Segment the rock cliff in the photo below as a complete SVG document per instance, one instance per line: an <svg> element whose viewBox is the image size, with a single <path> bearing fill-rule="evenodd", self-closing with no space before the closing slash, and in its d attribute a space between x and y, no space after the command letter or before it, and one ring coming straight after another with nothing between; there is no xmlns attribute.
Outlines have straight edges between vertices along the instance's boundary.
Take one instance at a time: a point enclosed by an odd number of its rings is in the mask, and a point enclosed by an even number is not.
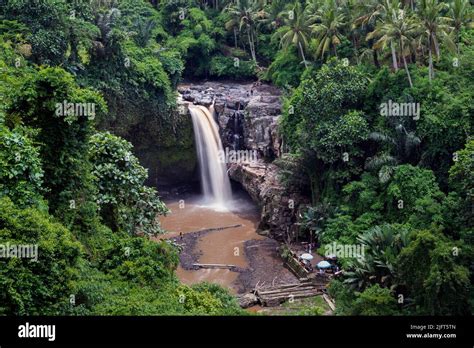
<svg viewBox="0 0 474 348"><path fill-rule="evenodd" d="M232 180L239 182L261 209L260 233L268 235L279 240L285 239L288 233L295 233L298 210L309 202L305 194L282 184L279 174L279 168L272 162L281 155L281 140L278 136L278 122L281 112L281 100L279 90L273 86L253 83L241 84L230 82L207 82L199 84L181 84L178 89L184 101L209 107L213 102L224 148L232 150L247 150L256 151L258 160L250 162L238 161L228 163L229 173Z"/></svg>

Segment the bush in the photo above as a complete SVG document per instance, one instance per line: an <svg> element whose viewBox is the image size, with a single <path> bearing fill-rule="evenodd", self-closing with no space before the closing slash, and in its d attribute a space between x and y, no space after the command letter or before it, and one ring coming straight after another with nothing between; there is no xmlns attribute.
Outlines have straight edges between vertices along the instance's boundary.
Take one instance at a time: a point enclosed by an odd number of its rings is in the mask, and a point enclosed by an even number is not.
<svg viewBox="0 0 474 348"><path fill-rule="evenodd" d="M474 194L474 140L469 140L466 144L464 149L457 152L458 159L449 170L449 185L453 192L450 192L449 201L445 203L445 211L450 217L451 225L450 227L453 234L462 236L467 241L473 242L474 238L473 225L474 227L474 214L472 210L472 201Z"/></svg>
<svg viewBox="0 0 474 348"><path fill-rule="evenodd" d="M386 288L382 288L377 284L368 288L363 292L358 294L353 306L354 315L377 315L381 316L386 315L393 315L397 314L397 303L390 290Z"/></svg>
<svg viewBox="0 0 474 348"><path fill-rule="evenodd" d="M199 292L207 292L211 294L221 302L222 306L221 315L231 315L244 314L245 312L240 307L235 297L229 293L230 292L219 285L211 283L202 282L192 286L193 289Z"/></svg>
<svg viewBox="0 0 474 348"><path fill-rule="evenodd" d="M143 185L148 176L147 170L141 166L138 160L132 153L132 145L127 141L109 133L96 133L89 141L89 156L93 166L92 173L95 179L98 191L97 203L101 209L101 215L107 226L115 230L122 229L132 234L139 232L147 234L155 234L161 232L160 225L156 215L166 213L167 209L158 197L155 189Z"/></svg>
<svg viewBox="0 0 474 348"><path fill-rule="evenodd" d="M184 309L188 314L195 315L215 315L220 313L220 311L224 309L224 305L221 300L213 296L206 288L202 287L199 291L191 287L184 285L180 285L176 290L179 299L179 303L181 303Z"/></svg>
<svg viewBox="0 0 474 348"><path fill-rule="evenodd" d="M355 299L355 292L349 286L345 284L341 280L333 279L328 286L328 291L329 295L335 299L337 303L335 314L340 315L351 315L352 313L353 303Z"/></svg>
<svg viewBox="0 0 474 348"><path fill-rule="evenodd" d="M158 242L149 240L143 237L131 237L119 238L114 241L111 248L100 263L100 269L106 273L114 274L118 278L136 283L142 285L159 285L174 280L174 271L178 264L178 257L176 248L165 241Z"/></svg>
<svg viewBox="0 0 474 348"><path fill-rule="evenodd" d="M34 145L32 140L25 134L25 130L20 128L11 131L0 124L0 196L8 196L16 204L22 207L33 205L40 201L42 198L40 194L42 189L43 170L41 164L39 149Z"/></svg>
<svg viewBox="0 0 474 348"><path fill-rule="evenodd" d="M74 303L69 303L63 306L63 313L69 315L133 315L137 316L146 315L173 315L182 314L183 310L175 293L176 284L170 283L166 283L158 289L154 287L144 286L131 282L117 278L109 274L105 274L97 269L92 267L85 262L81 262L79 269L79 279L73 283Z"/></svg>
<svg viewBox="0 0 474 348"><path fill-rule="evenodd" d="M367 173L363 174L360 181L354 181L346 185L343 189L346 202L345 208L350 211L354 219L368 212L384 218L388 222L408 223L417 228L443 224L442 207L441 203L444 197L431 170L421 168L407 164L395 167L390 181L386 184L381 183L376 177Z"/></svg>
<svg viewBox="0 0 474 348"><path fill-rule="evenodd" d="M72 291L71 283L77 276L75 268L81 254L81 246L67 229L58 223L53 222L49 216L33 208L21 210L17 207L7 198L1 198L0 203L0 240L3 245L37 245L38 261L24 258L0 258L0 315L55 315L60 314L60 309L63 304L68 301Z"/></svg>
<svg viewBox="0 0 474 348"><path fill-rule="evenodd" d="M472 286L470 281L468 268L462 265L463 258L459 253L460 248L441 234L427 230L415 232L410 244L402 250L398 258L398 271L400 283L404 284L417 305L415 309L417 314L424 315L465 315L469 313L469 296ZM464 255L469 248L463 248L460 252ZM472 258L472 251L470 257Z"/></svg>
<svg viewBox="0 0 474 348"><path fill-rule="evenodd" d="M274 60L269 67L265 75L265 79L269 80L276 85L280 87L288 87L286 86L296 87L298 86L305 67L302 63L296 52L296 49L292 50L282 50L278 52Z"/></svg>
<svg viewBox="0 0 474 348"><path fill-rule="evenodd" d="M251 61L244 61L237 58L228 57L222 56L216 56L211 59L210 75L215 77L224 78L231 78L237 80L252 79L256 77L256 66L255 62Z"/></svg>

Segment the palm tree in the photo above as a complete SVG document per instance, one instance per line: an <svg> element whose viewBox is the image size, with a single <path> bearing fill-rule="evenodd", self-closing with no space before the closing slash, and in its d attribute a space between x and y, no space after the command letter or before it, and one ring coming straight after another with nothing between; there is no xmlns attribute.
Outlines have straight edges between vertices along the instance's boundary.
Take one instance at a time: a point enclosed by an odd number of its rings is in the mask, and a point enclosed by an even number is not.
<svg viewBox="0 0 474 348"><path fill-rule="evenodd" d="M117 50L116 44L117 38L113 30L114 26L120 17L122 13L116 8L112 8L104 14L99 14L95 22L96 25L99 29L100 33L99 37L99 41L95 41L95 48L96 54L98 53L103 56L110 56L112 52Z"/></svg>
<svg viewBox="0 0 474 348"><path fill-rule="evenodd" d="M205 8L207 7L211 7L215 9L215 10L219 10L220 1L218 0L201 0L200 3L201 7Z"/></svg>
<svg viewBox="0 0 474 348"><path fill-rule="evenodd" d="M406 8L399 8L397 12L395 8L391 8L392 13L381 22L379 24L374 31L367 36L368 39L379 38L373 45L374 49L384 48L390 45L394 70L398 71L398 64L396 50L398 46L399 56L403 62L404 68L411 88L413 85L410 73L406 59L406 56L411 54L411 42L417 38L419 34L419 26L415 17L407 14Z"/></svg>
<svg viewBox="0 0 474 348"><path fill-rule="evenodd" d="M421 139L415 135L414 131L408 131L401 122L395 125L395 135L393 136L380 132L373 132L369 134L369 139L390 146L390 150L386 150L372 157L367 158L365 166L366 170L377 170L380 182L385 183L389 181L396 165L403 163L408 163L412 160L413 154L421 143Z"/></svg>
<svg viewBox="0 0 474 348"><path fill-rule="evenodd" d="M342 35L341 32L346 25L344 16L340 8L335 0L326 0L316 13L310 15L311 20L315 22L311 27L316 37L318 44L316 54L317 57L323 58L326 53L332 49L335 56L337 56L337 47L341 42Z"/></svg>
<svg viewBox="0 0 474 348"><path fill-rule="evenodd" d="M421 0L420 3L419 15L423 25L425 38L427 39L427 46L429 57L429 79L431 82L434 77L433 56L433 52L438 59L440 55L440 41L444 39L445 42L449 48L453 48L454 44L448 35L451 29L446 23L446 18L442 16L443 11L447 8L447 4L438 2L438 0Z"/></svg>
<svg viewBox="0 0 474 348"><path fill-rule="evenodd" d="M232 2L223 10L230 14L231 18L228 22L225 23L225 27L228 31L233 30L235 47L237 48L238 43L237 36L237 32L240 25L241 19L243 15L244 17L245 9L244 5L242 2L238 1L237 3Z"/></svg>
<svg viewBox="0 0 474 348"><path fill-rule="evenodd" d="M231 15L231 19L225 24L227 30L233 29L236 36L236 29L241 34L246 32L250 52L253 60L257 61L256 55L257 37L257 24L265 18L266 14L262 6L262 0L237 0L228 5L225 10Z"/></svg>
<svg viewBox="0 0 474 348"><path fill-rule="evenodd" d="M152 19L145 20L141 19L136 19L134 23L135 35L135 40L139 46L144 47L146 46L152 35L152 33L156 26L156 22Z"/></svg>
<svg viewBox="0 0 474 348"><path fill-rule="evenodd" d="M396 8L398 11L398 5L397 1L386 0L382 3L378 0L359 0L356 5L356 11L358 15L352 23L352 29L359 28L367 28L370 32L374 30L380 21L384 19L388 13L390 13L392 8ZM373 38L371 39L366 39L371 48L365 50L361 55L364 56L371 54L375 65L379 67L377 51L373 46L374 40Z"/></svg>
<svg viewBox="0 0 474 348"><path fill-rule="evenodd" d="M283 15L285 14L284 10L287 4L287 0L273 0L270 5L266 7L266 18L261 22L266 25L269 30L279 29L284 23Z"/></svg>
<svg viewBox="0 0 474 348"><path fill-rule="evenodd" d="M456 39L456 49L458 56L459 54L460 36L460 32L463 25L465 25L470 28L474 27L472 20L473 16L470 2L467 0L453 0L449 5L448 17L447 19L451 24L453 26Z"/></svg>
<svg viewBox="0 0 474 348"><path fill-rule="evenodd" d="M347 23L349 24L347 30L346 36L351 40L353 47L355 56L358 61L358 57L361 38L364 37L363 32L363 28L352 25L358 16L357 12L359 4L359 0L345 0L343 4L343 15Z"/></svg>
<svg viewBox="0 0 474 348"><path fill-rule="evenodd" d="M321 7L324 3L325 0L307 0L305 10L309 15L317 13Z"/></svg>
<svg viewBox="0 0 474 348"><path fill-rule="evenodd" d="M397 257L403 247L409 244L409 232L404 229L400 229L392 225L375 226L357 238L358 242L364 247L364 254L362 258L356 258L350 263L349 270L343 273L345 277L344 282L354 288L362 290L371 285L377 283L389 288L394 289L399 285L396 282L397 277L396 262Z"/></svg>
<svg viewBox="0 0 474 348"><path fill-rule="evenodd" d="M391 7L388 6L389 2L385 1L384 3L380 3L380 0L359 0L356 6L357 10L360 15L355 19L353 23L355 27L362 26L370 26L375 27L378 19L383 18L388 11L386 10Z"/></svg>
<svg viewBox="0 0 474 348"><path fill-rule="evenodd" d="M369 33L366 38L367 40L378 39L373 45L373 48L377 50L384 49L388 46L390 47L392 58L392 64L395 71L398 71L398 62L396 52L396 45L399 44L399 39L397 31L397 24L399 11L401 10L399 1L397 0L391 1L387 0L385 6L378 8L377 12L378 12L383 16L381 20L377 25L374 31Z"/></svg>
<svg viewBox="0 0 474 348"><path fill-rule="evenodd" d="M406 59L406 56L411 54L410 49L411 45L410 44L419 34L419 29L418 22L415 17L411 17L406 20L400 20L398 24L399 24L399 43L400 55L403 61L405 72L406 72L410 87L413 88L413 85L410 73Z"/></svg>
<svg viewBox="0 0 474 348"><path fill-rule="evenodd" d="M334 206L329 202L325 201L321 201L314 206L309 206L306 211L304 211L302 215L300 212L300 231L308 232L311 244L314 241L320 241L321 233L323 232L326 221L332 216L333 216L339 212L338 206Z"/></svg>
<svg viewBox="0 0 474 348"><path fill-rule="evenodd" d="M306 67L308 66L304 53L308 46L309 38L311 32L309 26L309 22L310 20L299 2L296 2L293 8L285 15L285 25L279 29L275 35L280 38L280 44L285 50L292 45L296 46Z"/></svg>

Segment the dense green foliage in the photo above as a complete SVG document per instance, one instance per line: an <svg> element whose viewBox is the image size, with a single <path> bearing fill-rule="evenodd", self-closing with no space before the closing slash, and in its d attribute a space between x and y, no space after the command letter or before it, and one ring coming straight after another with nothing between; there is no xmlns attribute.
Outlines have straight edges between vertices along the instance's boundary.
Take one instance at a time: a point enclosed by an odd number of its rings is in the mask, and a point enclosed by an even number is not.
<svg viewBox="0 0 474 348"><path fill-rule="evenodd" d="M102 217L107 225L114 230L122 229L131 233L142 232L148 234L155 234L161 231L155 215L167 213L167 209L157 196L156 191L152 188L143 185L148 176L146 169L141 166L138 160L131 151L133 146L125 140L108 133L97 133L90 138L89 145L89 156L93 166L92 173L97 183L99 190L96 201L100 208Z"/></svg>
<svg viewBox="0 0 474 348"><path fill-rule="evenodd" d="M27 135L23 134L24 130L18 128L11 131L6 127L2 126L0 129L0 184L1 196L9 196L16 203L22 206L27 206L33 204L41 199L41 189L44 175L38 149Z"/></svg>
<svg viewBox="0 0 474 348"><path fill-rule="evenodd" d="M162 233L157 216L168 212L155 189L144 185L149 173L140 164L133 147L127 140L99 129L106 127L132 139L140 136L131 131L138 124L159 134L165 147L189 146L190 139L178 141L168 134L180 124L175 117L175 89L183 71L186 59L194 60L205 52L206 37L202 35L184 51L182 46L161 50L160 40L175 40L163 29L162 14L145 1L133 0L120 2L117 9L113 3L52 0L37 1L10 0L0 10L0 242L2 253L10 246L31 245L38 248L37 261L1 254L0 314L31 315L129 315L186 314L193 315L240 314L241 310L232 296L218 286L203 284L192 287L180 285L174 273L178 263L178 248L170 242L153 240L149 237ZM196 25L206 14L197 8L192 13L195 18L184 26L199 31Z"/></svg>
<svg viewBox="0 0 474 348"><path fill-rule="evenodd" d="M287 152L278 162L285 182L310 191L313 206L301 215L301 233L318 241L320 253L324 254L333 245L364 247L363 255L345 255L338 258L343 271L342 279L332 282L331 293L337 299L337 313L352 315L379 315L408 314L440 315L467 314L472 311L472 234L474 230L472 203L473 178L472 135L473 126L472 91L463 87L472 84L472 9L467 1L415 1L412 8L399 1L354 2L353 10L349 10L347 1L308 1L304 10L296 3L293 14L301 19L287 22L287 27L282 27L283 34L296 38L287 44L297 49L306 66L300 82L287 99L280 126ZM386 113L387 104L419 106L418 112ZM299 32L295 30L305 21L311 30Z"/></svg>
<svg viewBox="0 0 474 348"><path fill-rule="evenodd" d="M284 153L277 161L285 183L306 193L312 204L300 215L301 237L316 238L321 254L331 244L364 246L364 257L340 257L343 277L331 283L330 292L336 298L338 314L362 315L429 314L451 315L472 313L474 156L472 90L474 66L472 7L468 0L312 0L168 1L124 0L118 1L4 0L0 9L0 243L38 244L41 262L13 258L0 260L0 314L150 315L155 314L242 314L233 297L217 285L201 284L191 287L180 285L173 273L178 263L177 249L172 243L152 241L149 236L161 232L157 215L167 212L155 189L145 186L148 174L144 167L159 160L173 176L194 169L191 130L175 111L176 87L182 79L208 78L269 81L285 89L286 99L279 127ZM415 114L388 115L381 110L389 103L410 103L420 107ZM309 308L305 313L320 314L319 310Z"/></svg>
<svg viewBox="0 0 474 348"><path fill-rule="evenodd" d="M0 313L4 315L36 315L40 314L51 315L60 314L60 307L67 302L71 291L71 284L77 277L76 266L81 253L81 245L76 241L71 233L59 223L53 221L48 215L33 208L19 209L7 198L1 198L0 203L0 237L3 245L37 245L36 259L18 258L1 258L0 279Z"/></svg>

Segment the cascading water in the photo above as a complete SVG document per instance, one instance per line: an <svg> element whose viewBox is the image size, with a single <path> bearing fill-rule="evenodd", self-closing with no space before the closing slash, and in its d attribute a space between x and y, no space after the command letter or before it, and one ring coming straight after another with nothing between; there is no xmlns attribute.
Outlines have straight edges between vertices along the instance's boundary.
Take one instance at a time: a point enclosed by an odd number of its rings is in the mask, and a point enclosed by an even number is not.
<svg viewBox="0 0 474 348"><path fill-rule="evenodd" d="M232 198L231 186L226 169L226 164L222 161L222 157L218 153L224 153L222 144L218 130L218 126L213 117L213 105L208 110L206 107L198 105L188 105L193 124L199 165L200 169L201 183L205 200L216 206L223 208L228 207Z"/></svg>

